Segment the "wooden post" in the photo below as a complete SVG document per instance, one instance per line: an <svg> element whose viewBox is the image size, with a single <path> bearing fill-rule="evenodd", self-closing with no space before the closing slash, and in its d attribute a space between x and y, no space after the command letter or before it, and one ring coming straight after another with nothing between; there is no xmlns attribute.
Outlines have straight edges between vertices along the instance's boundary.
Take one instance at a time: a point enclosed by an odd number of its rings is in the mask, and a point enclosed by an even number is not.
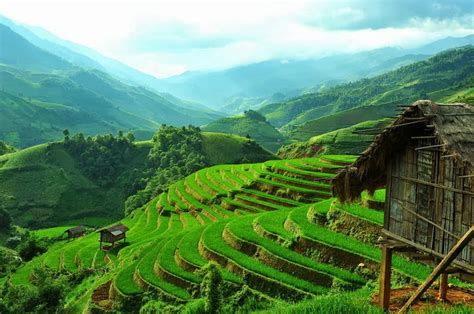
<svg viewBox="0 0 474 314"><path fill-rule="evenodd" d="M439 290L439 299L443 301L447 301L448 280L448 273L444 272L446 273L442 273L440 277Z"/></svg>
<svg viewBox="0 0 474 314"><path fill-rule="evenodd" d="M379 297L379 304L382 309L386 312L389 308L390 303L391 283L391 272L392 252L392 248L387 245L382 245L382 255L380 276Z"/></svg>
<svg viewBox="0 0 474 314"><path fill-rule="evenodd" d="M399 313L404 313L408 311L409 307L415 303L418 299L431 285L441 273L445 272L446 269L452 262L462 250L474 237L474 224L454 246L436 267L426 280L416 291L412 296L400 310Z"/></svg>

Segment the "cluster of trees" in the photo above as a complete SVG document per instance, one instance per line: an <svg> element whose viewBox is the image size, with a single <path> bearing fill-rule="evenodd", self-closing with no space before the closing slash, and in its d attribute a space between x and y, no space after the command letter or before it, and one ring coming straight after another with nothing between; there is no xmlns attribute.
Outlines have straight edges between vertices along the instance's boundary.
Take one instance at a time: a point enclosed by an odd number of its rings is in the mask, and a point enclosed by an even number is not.
<svg viewBox="0 0 474 314"><path fill-rule="evenodd" d="M74 158L78 160L81 169L86 176L101 186L106 187L112 184L122 172L127 162L133 157L135 148L134 142L135 140L133 133L129 133L125 136L121 130L116 138L112 134L104 135L98 135L94 137L90 137L85 138L81 132L71 137L67 129L63 131L64 137L64 144L67 150Z"/></svg>
<svg viewBox="0 0 474 314"><path fill-rule="evenodd" d="M2 141L0 141L0 156L9 153L13 152L16 150L13 147Z"/></svg>
<svg viewBox="0 0 474 314"><path fill-rule="evenodd" d="M48 267L40 266L34 269L30 277L30 281L32 285L16 285L7 280L4 285L0 289L0 313L61 313L64 309L64 301L67 294L73 286L77 285L86 277L90 274L90 270L86 270L74 273L70 273L64 270L54 270Z"/></svg>
<svg viewBox="0 0 474 314"><path fill-rule="evenodd" d="M249 118L254 120L264 122L266 121L266 117L258 112L253 110L246 110L248 111L244 111L244 115Z"/></svg>
<svg viewBox="0 0 474 314"><path fill-rule="evenodd" d="M155 133L152 140L153 146L149 153L147 160L147 166L138 185L144 187L138 193L128 198L125 205L125 213L128 214L133 210L142 206L151 199L163 192L174 182L187 176L194 172L207 166L208 162L203 152L203 141L201 131L199 127L190 126L181 128L166 125L162 125L160 129Z"/></svg>

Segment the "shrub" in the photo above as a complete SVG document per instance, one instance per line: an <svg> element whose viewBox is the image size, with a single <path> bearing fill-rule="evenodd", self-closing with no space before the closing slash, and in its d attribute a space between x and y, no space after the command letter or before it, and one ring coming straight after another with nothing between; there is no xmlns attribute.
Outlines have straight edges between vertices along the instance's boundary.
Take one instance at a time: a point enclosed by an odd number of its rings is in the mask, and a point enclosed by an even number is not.
<svg viewBox="0 0 474 314"><path fill-rule="evenodd" d="M203 279L201 283L201 295L205 301L205 309L206 313L218 313L222 306L223 298L221 289L223 281L222 275L217 264L211 262L201 269L199 273L203 274Z"/></svg>
<svg viewBox="0 0 474 314"><path fill-rule="evenodd" d="M28 261L32 259L34 257L38 255L42 254L47 251L46 245L43 240L39 240L35 237L31 237L26 240L26 242L20 243L17 248L17 250L20 256L24 261Z"/></svg>

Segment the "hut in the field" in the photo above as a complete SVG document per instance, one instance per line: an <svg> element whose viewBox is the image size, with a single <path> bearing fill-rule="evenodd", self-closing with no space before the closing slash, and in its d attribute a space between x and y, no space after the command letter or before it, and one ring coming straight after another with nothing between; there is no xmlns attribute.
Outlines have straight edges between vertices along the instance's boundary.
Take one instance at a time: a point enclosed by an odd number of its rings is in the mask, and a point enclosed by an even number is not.
<svg viewBox="0 0 474 314"><path fill-rule="evenodd" d="M69 240L74 239L80 237L84 235L86 231L86 228L82 226L77 226L66 230L64 233L66 233Z"/></svg>
<svg viewBox="0 0 474 314"><path fill-rule="evenodd" d="M126 233L129 229L128 227L122 224L117 224L112 226L104 228L99 230L100 234L100 249L102 249L102 243L104 242L111 243L112 247L116 244L115 243L122 239L126 242Z"/></svg>
<svg viewBox="0 0 474 314"><path fill-rule="evenodd" d="M433 273L407 304L407 309L441 274L440 295L445 297L447 285L447 272L463 274L464 278L472 280L474 272L474 163L474 107L466 104L454 104L444 105L426 101L418 101L404 110L391 125L383 129L370 146L359 157L356 161L338 174L333 182L333 192L342 202L358 199L362 191L367 190L372 192L379 188L386 187L386 194L382 248L381 295L380 302L383 307L387 309L390 293L390 274L392 250L400 248L422 252L437 265Z"/></svg>

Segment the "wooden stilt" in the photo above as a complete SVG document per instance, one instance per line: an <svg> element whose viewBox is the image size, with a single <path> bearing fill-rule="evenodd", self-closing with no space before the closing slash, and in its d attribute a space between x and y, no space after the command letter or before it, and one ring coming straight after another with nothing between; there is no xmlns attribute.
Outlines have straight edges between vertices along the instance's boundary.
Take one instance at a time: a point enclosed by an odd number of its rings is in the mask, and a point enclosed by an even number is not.
<svg viewBox="0 0 474 314"><path fill-rule="evenodd" d="M391 271L392 255L393 249L386 245L382 245L382 255L380 276L379 299L379 304L381 308L386 311L389 309L390 302L391 284Z"/></svg>
<svg viewBox="0 0 474 314"><path fill-rule="evenodd" d="M431 285L441 273L443 273L446 269L452 262L462 250L474 237L474 226L471 227L440 262L426 280L416 291L412 296L400 310L399 313L405 313Z"/></svg>
<svg viewBox="0 0 474 314"><path fill-rule="evenodd" d="M439 299L443 301L447 301L448 280L448 273L444 272L445 273L442 273L440 277L439 290Z"/></svg>

